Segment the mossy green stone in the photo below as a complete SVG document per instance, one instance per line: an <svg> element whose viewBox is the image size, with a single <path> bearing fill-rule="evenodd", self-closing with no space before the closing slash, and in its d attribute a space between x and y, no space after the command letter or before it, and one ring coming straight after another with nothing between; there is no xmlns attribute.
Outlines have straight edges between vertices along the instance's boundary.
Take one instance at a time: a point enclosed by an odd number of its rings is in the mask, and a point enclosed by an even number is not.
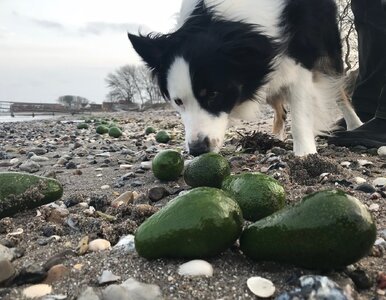
<svg viewBox="0 0 386 300"><path fill-rule="evenodd" d="M204 186L212 187L221 188L223 180L230 175L230 166L228 162L224 157L219 154L215 153L205 153L200 156L193 159L188 165L185 170L184 175L184 179L187 184L193 187L197 187Z"/></svg>
<svg viewBox="0 0 386 300"><path fill-rule="evenodd" d="M84 123L79 123L77 126L78 129L88 129L89 128L88 124Z"/></svg>
<svg viewBox="0 0 386 300"><path fill-rule="evenodd" d="M242 228L242 214L240 209L236 202L231 199L222 191L218 189L204 187L194 189L170 201L166 206L146 220L137 230L135 236L135 246L139 255L149 259L164 258L198 258L211 257L219 254L231 246L232 246L239 236Z"/></svg>
<svg viewBox="0 0 386 300"><path fill-rule="evenodd" d="M47 178L29 174L12 172L2 172L0 175L0 218L12 216L16 213L35 208L40 206L57 200L61 198L63 193L63 186L56 180L51 178Z"/></svg>
<svg viewBox="0 0 386 300"><path fill-rule="evenodd" d="M222 189L228 193L229 193L230 197L237 201L241 208L245 219L251 221L256 221L269 215L281 209L285 206L285 191L282 185L278 181L271 177L261 173L244 173L246 174L232 175L225 179L222 184Z"/></svg>
<svg viewBox="0 0 386 300"><path fill-rule="evenodd" d="M118 138L121 136L122 136L122 132L119 128L115 127L111 127L108 132L111 137Z"/></svg>
<svg viewBox="0 0 386 300"><path fill-rule="evenodd" d="M152 170L155 177L161 180L166 181L171 181L177 179L181 174L183 170L184 166L184 161L182 156L179 152L172 150L165 150L158 153L154 158L152 162Z"/></svg>
<svg viewBox="0 0 386 300"><path fill-rule="evenodd" d="M145 130L145 134L148 135L152 133L156 133L156 130L152 127L147 127Z"/></svg>
<svg viewBox="0 0 386 300"><path fill-rule="evenodd" d="M240 248L246 256L258 261L273 261L287 263L307 268L325 270L341 268L354 263L369 253L376 239L376 226L370 214L362 203L354 197L347 194L340 190L328 190L315 193L307 196L295 206L284 209L253 224L243 231L240 240Z"/></svg>
<svg viewBox="0 0 386 300"><path fill-rule="evenodd" d="M168 143L170 141L170 137L168 133L166 131L162 130L158 132L155 137L156 141L160 143Z"/></svg>
<svg viewBox="0 0 386 300"><path fill-rule="evenodd" d="M96 132L99 134L105 134L109 133L109 128L103 125L99 125L98 127L97 125Z"/></svg>

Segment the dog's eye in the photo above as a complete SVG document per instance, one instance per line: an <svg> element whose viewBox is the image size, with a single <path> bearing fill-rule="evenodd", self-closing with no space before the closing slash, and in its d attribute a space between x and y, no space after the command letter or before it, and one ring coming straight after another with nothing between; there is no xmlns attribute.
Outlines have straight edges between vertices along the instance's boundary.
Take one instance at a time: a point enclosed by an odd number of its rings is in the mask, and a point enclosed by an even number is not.
<svg viewBox="0 0 386 300"><path fill-rule="evenodd" d="M217 97L219 93L216 91L208 91L207 94L208 99L213 99Z"/></svg>
<svg viewBox="0 0 386 300"><path fill-rule="evenodd" d="M181 106L183 105L183 101L179 98L175 98L174 101L176 104L176 105Z"/></svg>

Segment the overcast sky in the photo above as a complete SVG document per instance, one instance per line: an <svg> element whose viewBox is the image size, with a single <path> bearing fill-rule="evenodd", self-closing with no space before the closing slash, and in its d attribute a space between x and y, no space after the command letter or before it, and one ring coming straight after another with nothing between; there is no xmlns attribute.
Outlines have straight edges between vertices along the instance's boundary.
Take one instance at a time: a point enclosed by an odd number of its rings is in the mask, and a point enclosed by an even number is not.
<svg viewBox="0 0 386 300"><path fill-rule="evenodd" d="M59 96L68 94L81 96L98 103L103 102L108 91L104 80L107 74L125 64L134 63L138 64L140 60L132 48L127 38L127 32L138 32L139 27L144 31L154 31L167 32L174 26L176 14L179 10L181 0L0 0L0 101L54 102Z"/></svg>

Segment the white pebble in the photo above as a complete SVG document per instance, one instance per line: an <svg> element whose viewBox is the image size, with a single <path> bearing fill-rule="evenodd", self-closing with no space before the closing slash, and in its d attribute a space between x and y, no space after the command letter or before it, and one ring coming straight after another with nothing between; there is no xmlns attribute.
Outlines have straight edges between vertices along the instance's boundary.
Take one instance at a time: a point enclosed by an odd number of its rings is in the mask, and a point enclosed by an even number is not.
<svg viewBox="0 0 386 300"><path fill-rule="evenodd" d="M382 177L378 178L373 181L373 185L376 187L385 187L386 185L386 177Z"/></svg>
<svg viewBox="0 0 386 300"><path fill-rule="evenodd" d="M100 251L109 250L111 249L111 245L109 241L102 239L98 239L91 241L89 244L89 250L93 252Z"/></svg>
<svg viewBox="0 0 386 300"><path fill-rule="evenodd" d="M380 208L379 204L371 204L369 207L369 211L379 211L379 206Z"/></svg>
<svg viewBox="0 0 386 300"><path fill-rule="evenodd" d="M355 183L359 185L360 184L366 183L366 179L365 179L361 177L355 177L354 179Z"/></svg>
<svg viewBox="0 0 386 300"><path fill-rule="evenodd" d="M131 169L133 166L134 165L126 164L122 164L121 166L120 164L120 169L124 169L123 170L127 169Z"/></svg>
<svg viewBox="0 0 386 300"><path fill-rule="evenodd" d="M108 185L104 185L100 187L102 188L100 189L105 190L110 189L110 186Z"/></svg>
<svg viewBox="0 0 386 300"><path fill-rule="evenodd" d="M203 260L193 260L179 266L178 270L178 274L184 276L213 276L213 269L212 265L207 262Z"/></svg>
<svg viewBox="0 0 386 300"><path fill-rule="evenodd" d="M11 159L10 162L12 165L16 165L19 161L19 159L15 158L13 159Z"/></svg>
<svg viewBox="0 0 386 300"><path fill-rule="evenodd" d="M141 165L140 165L142 169L146 170L150 170L152 167L152 162L150 161L144 161L146 162L141 162Z"/></svg>
<svg viewBox="0 0 386 300"><path fill-rule="evenodd" d="M44 284L37 284L24 289L23 292L23 296L27 298L39 298L49 294L52 292L52 288L50 285Z"/></svg>
<svg viewBox="0 0 386 300"><path fill-rule="evenodd" d="M345 161L343 162L341 162L341 166L347 168L351 165L351 162Z"/></svg>
<svg viewBox="0 0 386 300"><path fill-rule="evenodd" d="M379 156L386 158L386 146L383 146L379 148L378 151L377 150Z"/></svg>
<svg viewBox="0 0 386 300"><path fill-rule="evenodd" d="M358 162L360 166L365 166L363 167L373 165L373 163L367 160L358 160Z"/></svg>
<svg viewBox="0 0 386 300"><path fill-rule="evenodd" d="M247 280L247 285L251 292L257 296L263 298L267 298L272 296L275 292L275 287L271 281L267 279L260 277L252 277Z"/></svg>
<svg viewBox="0 0 386 300"><path fill-rule="evenodd" d="M111 156L109 152L106 152L98 154L95 156L99 157L103 157L107 158Z"/></svg>

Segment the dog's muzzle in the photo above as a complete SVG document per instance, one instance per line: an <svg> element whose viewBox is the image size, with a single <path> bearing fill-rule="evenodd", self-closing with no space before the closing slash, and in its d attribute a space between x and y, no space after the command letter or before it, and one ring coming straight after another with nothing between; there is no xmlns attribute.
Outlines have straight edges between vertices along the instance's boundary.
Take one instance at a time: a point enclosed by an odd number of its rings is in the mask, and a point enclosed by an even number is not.
<svg viewBox="0 0 386 300"><path fill-rule="evenodd" d="M210 152L210 146L209 139L210 138L206 137L205 138L198 140L192 142L188 144L189 149L189 153L194 156L198 156L204 153Z"/></svg>

